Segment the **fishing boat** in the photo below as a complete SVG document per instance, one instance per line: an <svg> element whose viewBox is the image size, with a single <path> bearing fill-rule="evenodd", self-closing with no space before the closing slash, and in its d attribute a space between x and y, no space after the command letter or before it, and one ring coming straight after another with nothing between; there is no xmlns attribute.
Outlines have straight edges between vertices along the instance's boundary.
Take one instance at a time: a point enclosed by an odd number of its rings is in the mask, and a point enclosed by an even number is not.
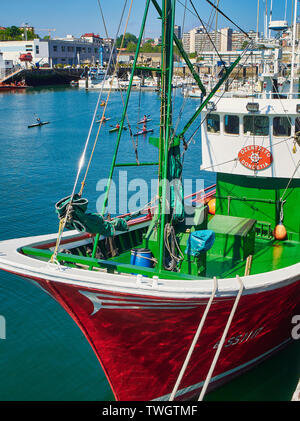
<svg viewBox="0 0 300 421"><path fill-rule="evenodd" d="M230 65L211 91L207 92L174 32L175 0L162 0L161 8L156 0L147 0L117 138L101 213L87 213L88 201L82 196L83 182L79 193L75 193L84 160L82 156L72 194L58 201L55 208L60 220L58 233L0 241L0 268L29 280L55 299L77 323L97 356L117 400L130 401L203 399L206 393L263 361L292 341L293 318L300 312L300 215L296 208L300 198L300 161L299 120L300 102L298 98L280 99L272 92L267 98L238 98L213 100L216 93L242 59L244 52ZM152 142L158 146L158 162L117 163L117 156L127 111L133 79L150 3L154 5L162 25L160 134ZM110 189L115 166L158 165L158 194L154 202L137 212L113 218L106 214ZM172 84L174 43L185 61L203 94L201 104L179 132L175 132L172 117ZM185 198L182 183L182 150L192 146L184 139L190 127L200 119L202 135L202 170L217 172L216 184ZM215 211L208 205L208 199L215 200Z"/></svg>

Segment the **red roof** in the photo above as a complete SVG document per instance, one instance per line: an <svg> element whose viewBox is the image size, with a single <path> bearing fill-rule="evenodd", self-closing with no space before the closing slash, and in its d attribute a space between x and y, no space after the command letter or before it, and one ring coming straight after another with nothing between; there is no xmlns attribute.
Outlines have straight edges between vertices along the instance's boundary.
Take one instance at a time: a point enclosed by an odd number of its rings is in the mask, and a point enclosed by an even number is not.
<svg viewBox="0 0 300 421"><path fill-rule="evenodd" d="M91 37L100 38L100 36L93 33L84 33L86 34L82 35L82 37Z"/></svg>

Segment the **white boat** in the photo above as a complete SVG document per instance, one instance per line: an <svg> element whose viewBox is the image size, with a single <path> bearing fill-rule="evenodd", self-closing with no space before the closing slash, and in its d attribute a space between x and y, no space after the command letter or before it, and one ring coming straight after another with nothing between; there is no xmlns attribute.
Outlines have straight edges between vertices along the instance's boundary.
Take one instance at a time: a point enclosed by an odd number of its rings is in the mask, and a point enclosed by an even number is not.
<svg viewBox="0 0 300 421"><path fill-rule="evenodd" d="M106 73L104 68L100 67L91 67L88 72L87 77L83 77L78 81L78 85L80 88L84 88L88 89L93 85L99 83L105 79L105 75Z"/></svg>

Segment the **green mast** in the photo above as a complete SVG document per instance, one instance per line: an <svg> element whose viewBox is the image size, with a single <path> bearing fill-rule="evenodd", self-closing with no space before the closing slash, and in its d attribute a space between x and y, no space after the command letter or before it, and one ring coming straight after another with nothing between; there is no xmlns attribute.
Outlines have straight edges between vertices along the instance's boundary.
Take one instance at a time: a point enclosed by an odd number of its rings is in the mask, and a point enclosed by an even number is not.
<svg viewBox="0 0 300 421"><path fill-rule="evenodd" d="M176 0L162 0L162 41L161 64L161 99L160 122L159 151L159 207L158 218L160 218L159 229L159 249L158 270L164 269L164 228L169 216L166 214L167 208L167 194L168 158L169 144L171 136L172 116L172 88L173 66L174 23L175 17L175 6Z"/></svg>

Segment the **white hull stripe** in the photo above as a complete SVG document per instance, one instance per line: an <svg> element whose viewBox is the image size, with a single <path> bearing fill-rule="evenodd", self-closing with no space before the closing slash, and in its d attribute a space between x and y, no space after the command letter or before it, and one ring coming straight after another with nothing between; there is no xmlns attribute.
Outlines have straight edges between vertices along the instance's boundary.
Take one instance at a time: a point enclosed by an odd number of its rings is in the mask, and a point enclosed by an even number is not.
<svg viewBox="0 0 300 421"><path fill-rule="evenodd" d="M101 309L142 309L165 309L169 310L178 309L191 309L196 307L196 305L193 305L189 302L182 304L175 302L162 302L144 301L140 300L134 301L124 300L126 301L118 300L109 300L104 298L97 293L92 292L88 291L78 291L87 298L93 303L94 309L92 313L90 314L91 316L98 312Z"/></svg>
<svg viewBox="0 0 300 421"><path fill-rule="evenodd" d="M206 305L209 299L209 295L207 298L201 298L198 300L193 300L187 299L183 300L175 298L173 300L172 298L168 299L164 298L164 299L152 297L150 298L136 297L131 295L130 297L125 295L114 295L107 293L103 292L83 291L78 291L85 295L86 292L89 292L91 294L95 294L99 299L108 301L110 297L114 303L126 303L130 304L133 303L137 305L141 304L158 305L169 305L167 304L176 305L194 305L192 306ZM223 302L232 301L232 297L227 298L217 299L217 303Z"/></svg>

